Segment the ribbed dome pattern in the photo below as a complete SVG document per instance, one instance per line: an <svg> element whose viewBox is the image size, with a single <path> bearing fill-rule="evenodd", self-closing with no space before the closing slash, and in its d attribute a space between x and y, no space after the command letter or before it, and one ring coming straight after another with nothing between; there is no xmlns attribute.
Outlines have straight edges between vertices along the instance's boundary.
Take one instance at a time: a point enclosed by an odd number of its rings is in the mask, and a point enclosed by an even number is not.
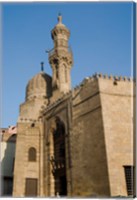
<svg viewBox="0 0 137 200"><path fill-rule="evenodd" d="M41 72L39 73L32 78L28 83L26 89L26 100L30 100L30 99L42 97L43 98L47 98L51 96L52 90L52 78L47 74L43 72Z"/></svg>

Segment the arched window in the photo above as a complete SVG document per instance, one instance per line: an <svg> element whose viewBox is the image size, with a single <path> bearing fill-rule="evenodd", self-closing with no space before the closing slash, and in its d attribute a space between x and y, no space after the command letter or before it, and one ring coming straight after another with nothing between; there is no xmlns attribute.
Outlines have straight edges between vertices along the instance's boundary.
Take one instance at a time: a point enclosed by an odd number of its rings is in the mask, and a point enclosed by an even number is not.
<svg viewBox="0 0 137 200"><path fill-rule="evenodd" d="M28 160L31 161L36 161L36 149L34 147L30 147L32 148L29 148L28 155Z"/></svg>

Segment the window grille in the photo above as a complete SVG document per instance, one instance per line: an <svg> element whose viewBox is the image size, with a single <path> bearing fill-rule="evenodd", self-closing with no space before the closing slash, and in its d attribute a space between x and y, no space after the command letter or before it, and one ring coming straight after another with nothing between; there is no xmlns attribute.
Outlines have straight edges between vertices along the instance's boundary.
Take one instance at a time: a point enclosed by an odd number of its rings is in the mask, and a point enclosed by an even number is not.
<svg viewBox="0 0 137 200"><path fill-rule="evenodd" d="M134 167L132 166L124 166L125 174L126 184L128 196L133 196L133 192L134 188L133 189L134 183Z"/></svg>

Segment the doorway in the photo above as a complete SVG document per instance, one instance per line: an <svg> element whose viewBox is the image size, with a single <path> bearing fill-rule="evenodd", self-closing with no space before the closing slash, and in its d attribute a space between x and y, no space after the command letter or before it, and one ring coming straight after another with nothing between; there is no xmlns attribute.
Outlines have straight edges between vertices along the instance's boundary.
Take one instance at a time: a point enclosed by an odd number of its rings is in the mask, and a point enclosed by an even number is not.
<svg viewBox="0 0 137 200"><path fill-rule="evenodd" d="M55 196L59 195L60 196L67 196L67 184L66 167L66 154L65 137L65 127L64 123L59 119L61 118L56 117L56 128L53 132L53 143L54 149L52 163L53 170L52 171L54 177L55 187Z"/></svg>
<svg viewBox="0 0 137 200"><path fill-rule="evenodd" d="M26 178L25 191L25 196L28 197L36 197L37 195L37 179L30 178Z"/></svg>

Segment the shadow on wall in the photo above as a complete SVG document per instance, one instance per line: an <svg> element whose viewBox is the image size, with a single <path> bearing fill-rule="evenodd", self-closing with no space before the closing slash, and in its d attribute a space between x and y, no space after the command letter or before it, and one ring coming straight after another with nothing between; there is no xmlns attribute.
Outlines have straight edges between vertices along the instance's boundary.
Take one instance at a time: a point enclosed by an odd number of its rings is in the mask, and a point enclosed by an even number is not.
<svg viewBox="0 0 137 200"><path fill-rule="evenodd" d="M3 158L1 162L1 196L12 196L13 184L13 175L14 165L15 153L16 137L18 135L14 134L8 138L8 140L2 142L1 145L1 154L3 151Z"/></svg>

